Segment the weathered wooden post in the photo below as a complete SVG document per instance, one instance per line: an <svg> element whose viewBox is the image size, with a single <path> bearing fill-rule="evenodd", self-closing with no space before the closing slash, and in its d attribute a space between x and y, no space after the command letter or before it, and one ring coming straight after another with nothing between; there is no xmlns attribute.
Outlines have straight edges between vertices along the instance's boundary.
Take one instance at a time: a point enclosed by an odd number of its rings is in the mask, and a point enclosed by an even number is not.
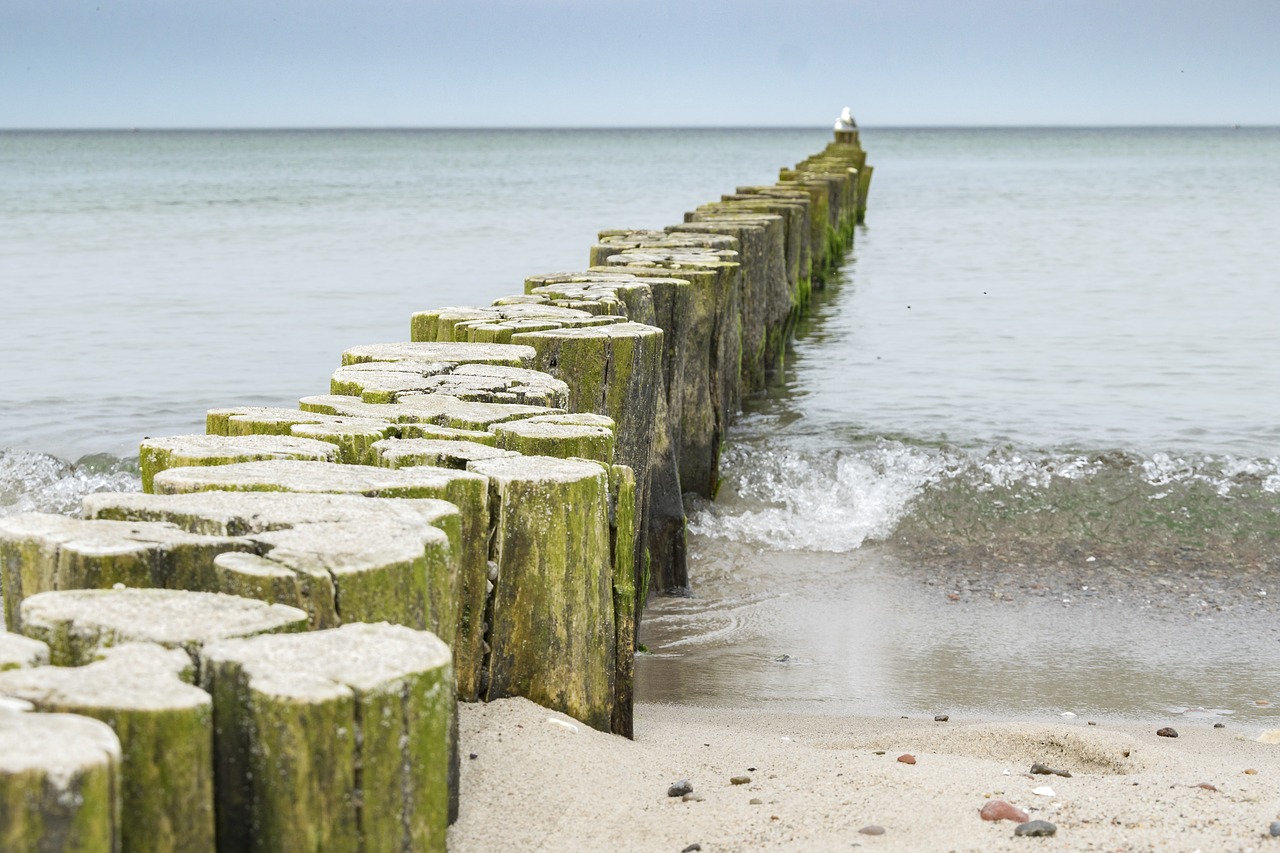
<svg viewBox="0 0 1280 853"><path fill-rule="evenodd" d="M106 723L72 714L39 714L0 709L0 848L9 853L44 853L50 849L70 853L118 853L121 849L120 786L120 742Z"/></svg>
<svg viewBox="0 0 1280 853"><path fill-rule="evenodd" d="M215 849L214 822L212 703L208 694L186 682L180 675L192 676L193 663L186 653L144 643L132 643L107 649L103 659L78 667L46 666L0 673L0 695L27 700L38 711L80 714L106 723L119 739L121 754L119 790L121 841L123 850L162 853L211 853ZM4 850L22 849L5 844Z"/></svg>
<svg viewBox="0 0 1280 853"><path fill-rule="evenodd" d="M336 852L374 850L444 851L449 811L450 746L454 739L454 683L448 647L431 633L385 624L351 624L330 630L222 641L205 646L200 685L214 698L218 850L222 851L326 850Z"/></svg>

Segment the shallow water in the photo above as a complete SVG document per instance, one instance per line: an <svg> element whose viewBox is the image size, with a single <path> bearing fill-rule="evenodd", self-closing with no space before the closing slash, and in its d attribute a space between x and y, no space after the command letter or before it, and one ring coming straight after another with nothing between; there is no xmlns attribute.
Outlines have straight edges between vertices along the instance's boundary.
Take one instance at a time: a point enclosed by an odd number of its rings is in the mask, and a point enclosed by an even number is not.
<svg viewBox="0 0 1280 853"><path fill-rule="evenodd" d="M843 553L780 551L699 539L694 541L698 582L692 596L655 598L647 611L642 638L649 650L637 662L637 694L642 700L825 713L1053 718L1069 711L1083 719L1125 718L1140 719L1196 718L1252 727L1274 727L1280 716L1276 674L1280 671L1280 621L1255 586L1216 582L1184 584L1165 572L1136 578L1118 568L1081 582L1049 567L993 571L975 568L950 577L929 566L909 565L883 545Z"/></svg>
<svg viewBox="0 0 1280 853"><path fill-rule="evenodd" d="M1260 724L1274 715L1280 660L1272 603L1280 594L1280 431L1273 404L1280 386L1280 264L1271 248L1280 218L1280 129L864 130L875 171L868 224L840 275L802 326L787 369L767 399L752 400L730 437L718 503L691 507L693 595L655 600L642 638L654 652L637 666L641 699L835 708L865 712L1155 716L1201 706ZM711 131L367 131L0 134L0 266L8 322L0 343L0 514L35 509L72 513L84 492L138 488L132 456L141 436L202 430L204 409L229 404L287 405L324 389L344 347L405 338L412 311L518 293L525 275L581 267L598 228L663 226L736 185L771 181L777 169L822 147L827 130Z"/></svg>

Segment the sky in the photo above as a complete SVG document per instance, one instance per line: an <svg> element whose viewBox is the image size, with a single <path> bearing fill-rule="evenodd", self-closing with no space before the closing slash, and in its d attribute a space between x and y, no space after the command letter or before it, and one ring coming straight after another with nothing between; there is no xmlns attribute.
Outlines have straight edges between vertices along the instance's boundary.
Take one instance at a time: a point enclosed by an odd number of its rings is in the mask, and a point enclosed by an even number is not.
<svg viewBox="0 0 1280 853"><path fill-rule="evenodd" d="M827 126L845 104L863 125L1280 125L1280 0L892 0L360 0L0 0L0 128L335 127Z"/></svg>

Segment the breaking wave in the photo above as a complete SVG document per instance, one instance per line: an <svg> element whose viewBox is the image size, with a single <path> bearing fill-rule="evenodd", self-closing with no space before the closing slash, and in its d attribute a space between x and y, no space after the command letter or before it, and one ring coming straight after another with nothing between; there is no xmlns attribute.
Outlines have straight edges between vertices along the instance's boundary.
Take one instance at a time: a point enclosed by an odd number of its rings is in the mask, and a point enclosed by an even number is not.
<svg viewBox="0 0 1280 853"><path fill-rule="evenodd" d="M107 454L95 454L83 457L73 463L45 454L21 450L0 450L0 516L35 511L73 515L79 513L84 495L99 492L121 492L140 491L141 485L137 458L122 458Z"/></svg>
<svg viewBox="0 0 1280 853"><path fill-rule="evenodd" d="M717 503L698 502L692 509L689 528L694 534L751 543L776 550L849 551L873 541L886 541L920 552L1036 559L1077 552L1129 558L1197 554L1210 561L1268 563L1280 555L1280 458L1252 459L1218 455L1141 454L1125 451L1093 452L1025 451L1007 447L975 449L917 444L887 439L865 440L850 445L817 447L793 440L789 442L749 441L729 447L721 466L725 476Z"/></svg>

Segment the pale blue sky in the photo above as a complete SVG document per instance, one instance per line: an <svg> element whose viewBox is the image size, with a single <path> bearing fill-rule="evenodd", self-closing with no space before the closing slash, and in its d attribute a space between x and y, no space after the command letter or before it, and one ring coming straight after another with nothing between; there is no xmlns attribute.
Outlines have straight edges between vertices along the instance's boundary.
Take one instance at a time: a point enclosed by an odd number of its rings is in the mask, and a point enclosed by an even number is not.
<svg viewBox="0 0 1280 853"><path fill-rule="evenodd" d="M817 0L645 0L362 0L0 0L0 127L561 126L827 126L847 103L863 125L1176 124L1280 124L1280 0L1057 0L903 0L892 2Z"/></svg>

